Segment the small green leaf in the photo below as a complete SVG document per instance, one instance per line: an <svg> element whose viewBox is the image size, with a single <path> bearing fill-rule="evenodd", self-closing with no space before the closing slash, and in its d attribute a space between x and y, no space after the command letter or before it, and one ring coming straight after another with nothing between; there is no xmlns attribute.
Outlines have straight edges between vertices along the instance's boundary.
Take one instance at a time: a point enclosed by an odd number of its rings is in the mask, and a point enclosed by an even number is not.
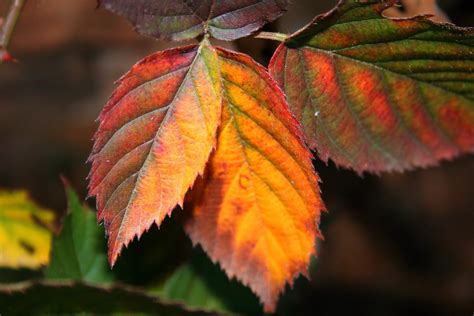
<svg viewBox="0 0 474 316"><path fill-rule="evenodd" d="M235 280L229 280L224 272L218 266L214 265L208 257L204 254L202 250L195 250L190 260L179 267L167 278L160 285L150 287L151 293L155 293L161 298L182 303L191 308L195 308L222 313L241 313L247 315L261 315L261 309L257 298L252 294L250 290Z"/></svg>
<svg viewBox="0 0 474 316"><path fill-rule="evenodd" d="M173 300L185 302L187 306L194 307L201 307L207 310L211 310L224 312L228 311L224 303L212 291L206 283L202 276L198 273L192 265L188 263L181 266L175 271L159 290L155 290L157 294L161 297Z"/></svg>
<svg viewBox="0 0 474 316"><path fill-rule="evenodd" d="M102 227L96 223L95 213L87 207L82 205L73 189L66 185L66 190L68 202L68 214L65 219L63 228L59 236L53 240L51 262L45 271L45 275L48 279L57 280L61 279L66 280L81 280L91 282L108 282L113 280L113 276L107 262L105 240L105 234Z"/></svg>

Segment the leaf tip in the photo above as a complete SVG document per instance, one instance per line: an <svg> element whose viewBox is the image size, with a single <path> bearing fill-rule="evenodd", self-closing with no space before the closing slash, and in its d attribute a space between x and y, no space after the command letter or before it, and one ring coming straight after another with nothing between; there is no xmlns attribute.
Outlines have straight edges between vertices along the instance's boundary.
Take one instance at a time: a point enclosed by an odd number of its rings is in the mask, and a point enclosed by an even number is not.
<svg viewBox="0 0 474 316"><path fill-rule="evenodd" d="M121 253L123 246L124 245L120 244L115 243L115 244L112 248L109 243L108 259L109 265L111 269L113 269L117 261L119 256Z"/></svg>

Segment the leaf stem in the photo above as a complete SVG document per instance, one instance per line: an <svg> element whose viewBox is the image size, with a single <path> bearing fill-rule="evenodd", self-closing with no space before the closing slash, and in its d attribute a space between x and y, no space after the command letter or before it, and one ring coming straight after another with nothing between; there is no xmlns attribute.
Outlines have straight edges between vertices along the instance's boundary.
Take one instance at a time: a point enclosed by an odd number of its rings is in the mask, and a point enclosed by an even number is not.
<svg viewBox="0 0 474 316"><path fill-rule="evenodd" d="M7 60L11 59L11 57L7 51L8 45L10 44L11 38L22 9L27 0L13 0L13 2L6 17L1 26L0 33L0 63Z"/></svg>
<svg viewBox="0 0 474 316"><path fill-rule="evenodd" d="M259 32L254 36L255 38L272 40L282 42L286 41L288 37L288 35L283 33L271 32Z"/></svg>

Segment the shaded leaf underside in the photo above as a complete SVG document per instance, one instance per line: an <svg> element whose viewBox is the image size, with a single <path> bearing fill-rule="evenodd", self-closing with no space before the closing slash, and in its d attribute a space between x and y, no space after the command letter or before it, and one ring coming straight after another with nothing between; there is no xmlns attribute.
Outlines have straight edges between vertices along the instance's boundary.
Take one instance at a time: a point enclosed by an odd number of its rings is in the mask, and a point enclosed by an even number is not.
<svg viewBox="0 0 474 316"><path fill-rule="evenodd" d="M317 17L311 25L294 35L278 49L270 64L271 73L284 90L291 108L304 127L310 147L318 152L320 158L325 161L330 158L338 165L354 169L359 172L375 172L410 169L414 167L432 165L443 159L449 159L462 153L474 151L474 37L472 29L462 29L449 25L436 24L423 17L410 19L394 20L382 17L381 12L396 1L358 3L348 0L341 3L335 10L324 16Z"/></svg>
<svg viewBox="0 0 474 316"><path fill-rule="evenodd" d="M266 23L274 20L283 14L288 4L287 0L205 0L190 1L184 0L152 0L98 0L101 6L130 20L139 33L162 39L181 40L193 38L206 33L218 39L227 40L232 40L249 35L262 27Z"/></svg>
<svg viewBox="0 0 474 316"><path fill-rule="evenodd" d="M202 250L198 249L194 249L192 256L164 280L159 284L152 285L149 289L163 299L184 303L187 307L218 312L221 315L231 314L246 315L261 315L261 309L258 300L249 289L236 280L229 280L224 272L210 260Z"/></svg>
<svg viewBox="0 0 474 316"><path fill-rule="evenodd" d="M193 212L193 217L186 228L194 243L200 243L212 259L220 264L230 277L235 277L247 285L259 296L267 311L274 310L278 297L287 282L291 284L296 275L306 272L309 261L315 250L315 242L318 232L319 213L323 206L319 196L317 177L312 167L310 154L301 141L299 126L290 113L280 90L262 67L247 56L218 49L224 96L222 119L217 138L217 148L211 157L208 167L208 173Z"/></svg>
<svg viewBox="0 0 474 316"><path fill-rule="evenodd" d="M17 268L38 268L48 263L51 246L52 231L55 219L54 213L49 210L40 208L31 201L26 192L21 191L11 192L0 191L0 267Z"/></svg>
<svg viewBox="0 0 474 316"><path fill-rule="evenodd" d="M21 283L10 286L0 286L0 308L6 315L73 314L120 314L147 314L172 316L191 315L217 315L213 313L202 311L191 311L180 305L166 302L132 288L120 286L103 287L71 282L43 282L34 283Z"/></svg>
<svg viewBox="0 0 474 316"><path fill-rule="evenodd" d="M203 171L209 155L215 144L215 135L220 115L221 103L217 61L214 51L206 45L179 48L157 53L145 59L133 67L131 71L120 79L120 84L105 107L100 117L100 125L95 137L95 144L91 155L92 165L90 176L89 194L97 197L98 219L104 222L106 231L109 236L109 260L114 263L123 245L127 245L135 236L139 236L155 222L160 225L165 216L170 213L177 204L182 205L185 194L196 178Z"/></svg>

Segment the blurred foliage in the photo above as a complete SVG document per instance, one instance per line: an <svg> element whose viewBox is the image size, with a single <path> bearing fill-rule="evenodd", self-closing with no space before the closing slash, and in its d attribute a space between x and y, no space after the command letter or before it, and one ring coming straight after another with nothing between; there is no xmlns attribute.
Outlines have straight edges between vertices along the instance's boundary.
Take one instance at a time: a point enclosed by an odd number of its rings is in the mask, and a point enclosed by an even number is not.
<svg viewBox="0 0 474 316"><path fill-rule="evenodd" d="M168 227L161 231L154 229L150 236L146 235L138 248L134 243L119 260L116 269L111 270L106 260L106 249L103 226L97 225L95 214L89 207L82 205L77 195L70 186L66 184L66 193L68 201L68 209L59 235L54 238L50 265L43 270L47 283L26 283L20 288L14 285L0 287L0 310L10 302L21 298L27 309L7 309L8 312L21 314L33 311L53 313L67 311L74 312L83 304L85 312L139 311L147 312L148 305L153 306L153 298L139 296L144 303L143 308L126 302L109 306L109 301L119 300L122 295L125 300L133 299L122 288L110 291L109 295L105 295L106 289L101 287L94 287L90 284L103 284L115 281L132 284L145 293L145 287L150 297L158 297L162 300L185 304L191 309L213 311L221 313L242 313L254 315L261 315L261 308L257 298L244 286L235 280L228 280L225 274L217 265L213 264L200 248L191 251L190 243L179 225L172 225L172 221L167 222ZM0 281L6 283L39 279L42 275L25 270L0 270ZM63 299L63 295L78 293L87 291L104 297L104 306L99 308L92 306L100 300L91 300L88 295L81 294L78 301L73 302ZM48 301L61 301L61 305L43 302L35 297L39 291L47 293ZM90 285L72 283L71 281L86 282ZM52 282L61 280L69 285ZM13 292L8 295L4 293L2 302L2 292ZM66 309L71 302L71 310Z"/></svg>
<svg viewBox="0 0 474 316"><path fill-rule="evenodd" d="M139 291L122 286L103 287L77 283L66 282L61 283L49 282L24 283L8 287L0 287L0 310L7 315L33 315L44 314L95 315L99 314L122 315L133 313L134 315L141 314L147 315L176 316L201 315L212 315L202 311L191 311L180 305L163 302L159 298L151 296Z"/></svg>
<svg viewBox="0 0 474 316"><path fill-rule="evenodd" d="M26 192L22 191L8 192L4 191L0 191L0 267L19 268L23 267L35 269L49 262L49 258L52 234L54 227L55 216L53 212L47 209L41 208L31 201Z"/></svg>

